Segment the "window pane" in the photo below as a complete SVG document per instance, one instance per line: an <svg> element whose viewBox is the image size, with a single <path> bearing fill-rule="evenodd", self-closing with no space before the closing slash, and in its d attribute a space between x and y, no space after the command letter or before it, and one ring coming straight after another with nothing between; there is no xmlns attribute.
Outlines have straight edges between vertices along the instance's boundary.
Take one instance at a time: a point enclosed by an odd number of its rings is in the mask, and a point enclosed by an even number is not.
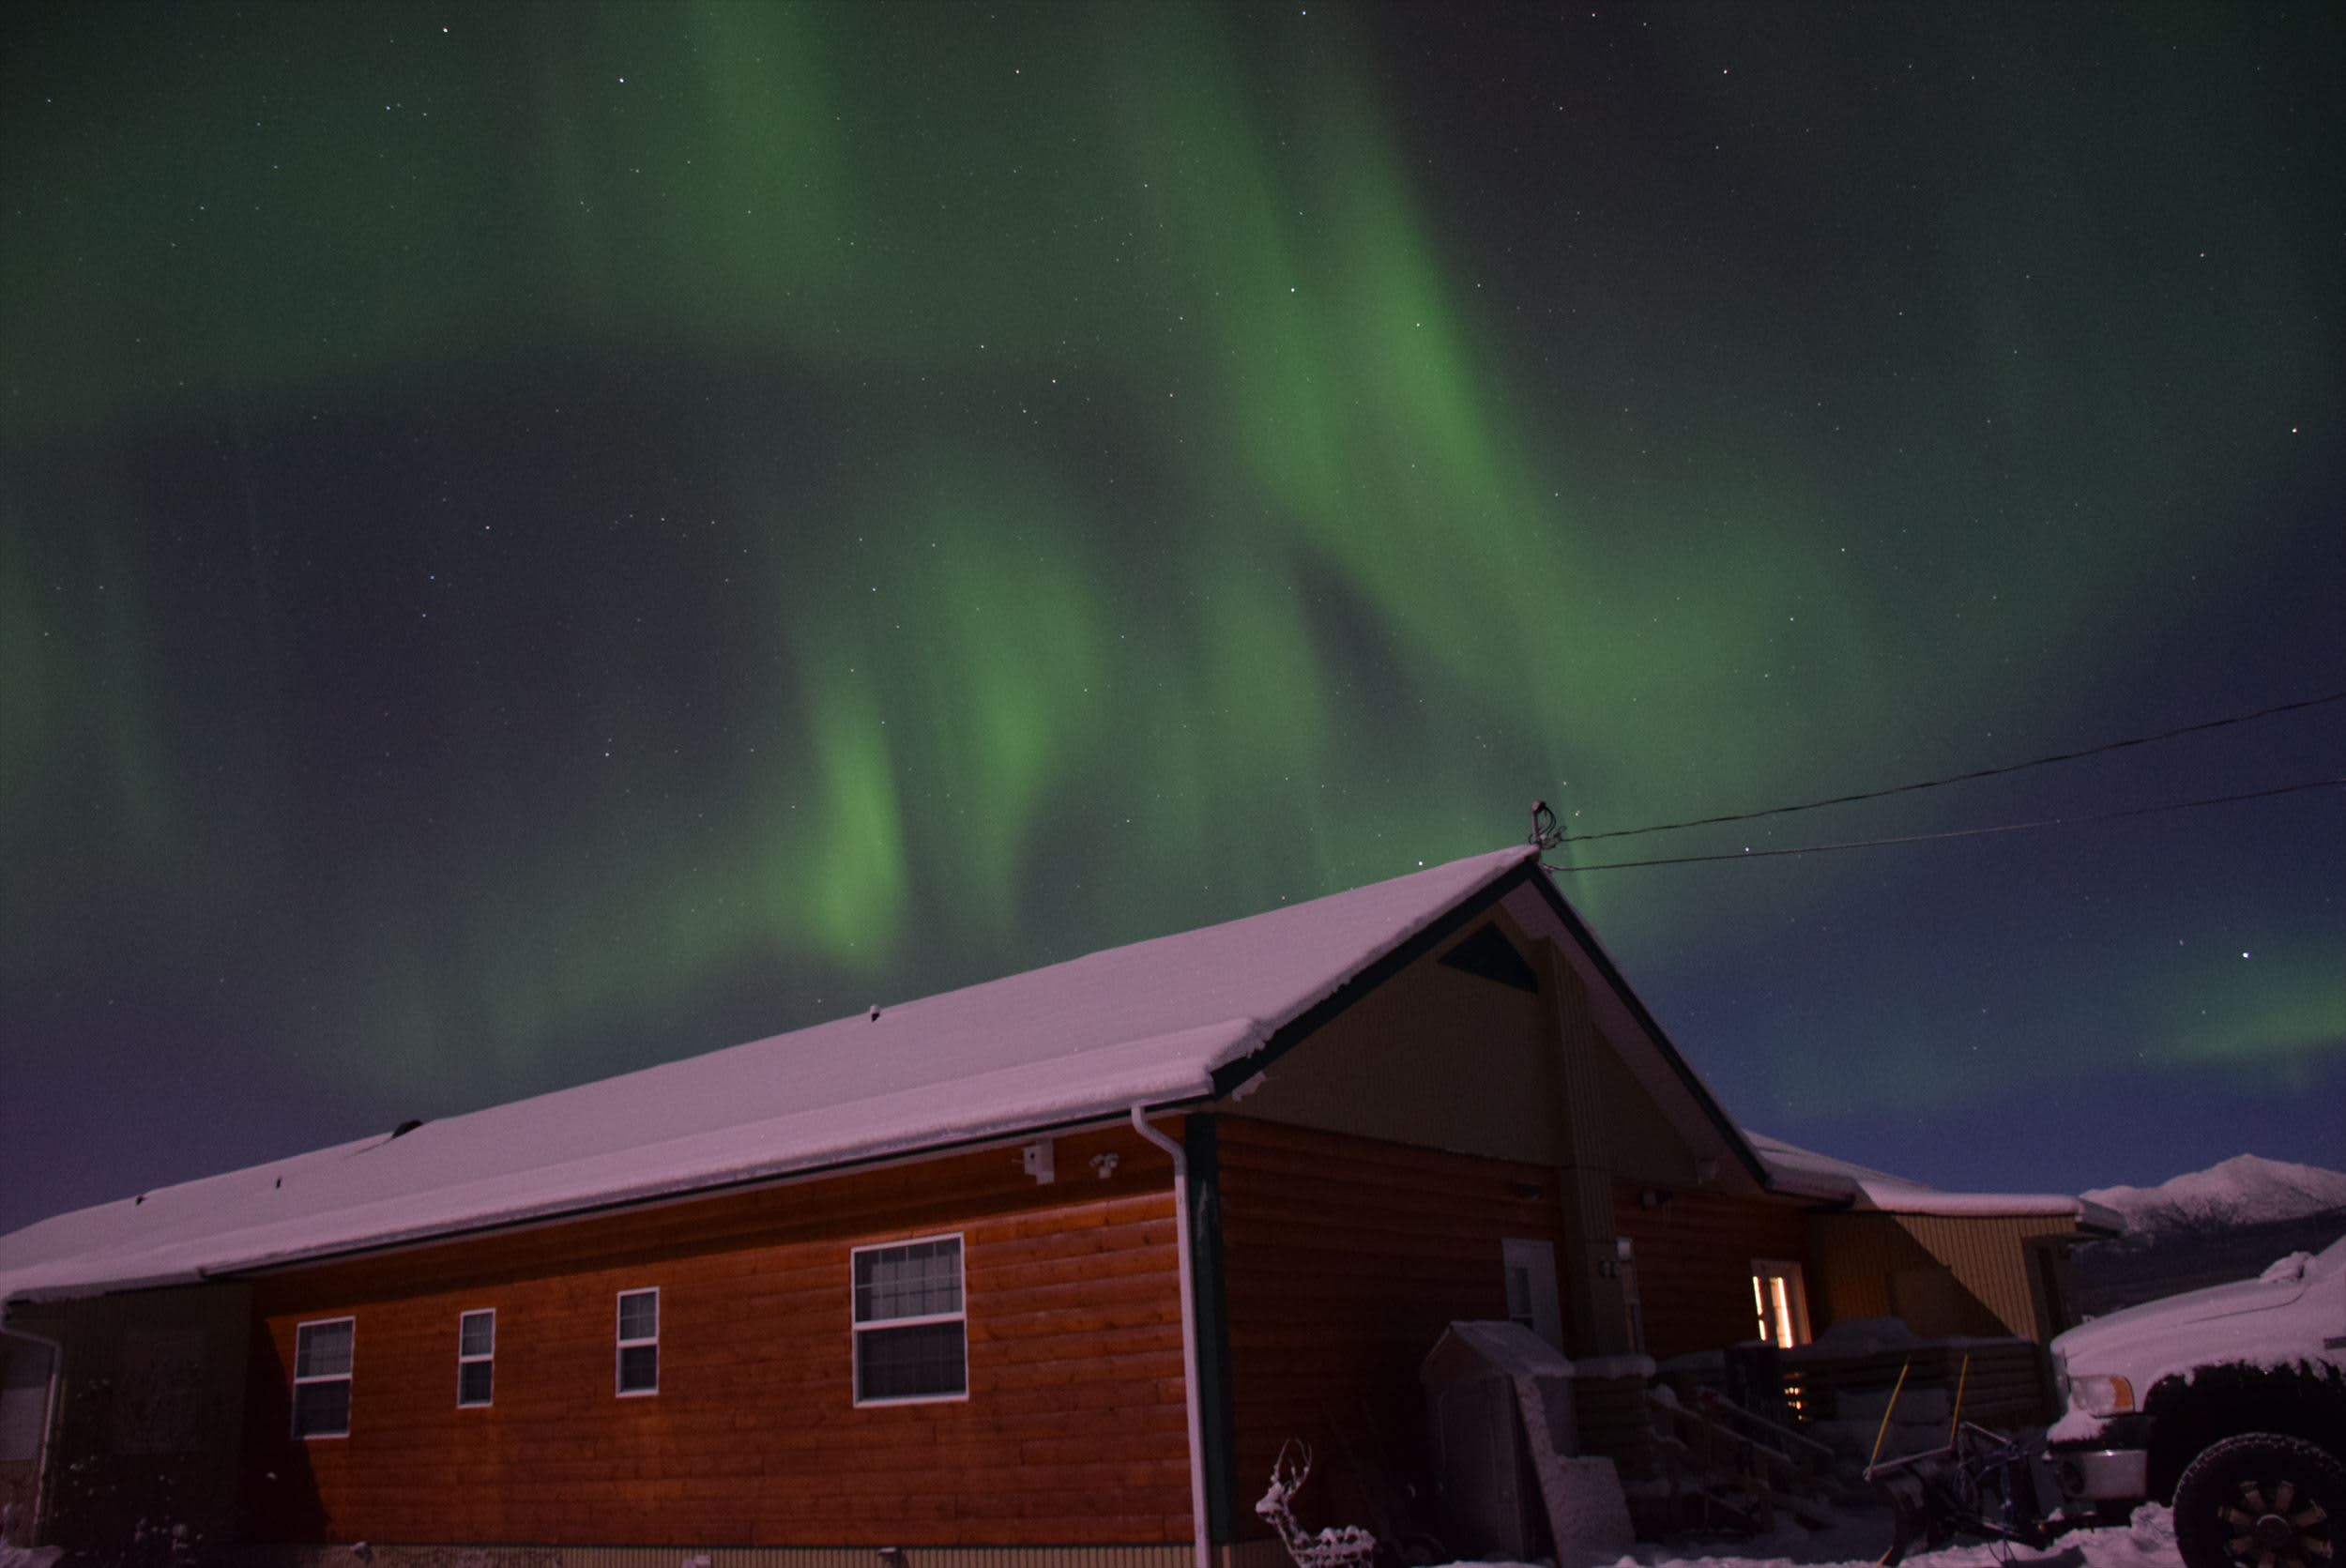
<svg viewBox="0 0 2346 1568"><path fill-rule="evenodd" d="M351 1355L354 1323L348 1320L300 1325L297 1330L296 1377L301 1378L348 1375L351 1369Z"/></svg>
<svg viewBox="0 0 2346 1568"><path fill-rule="evenodd" d="M858 1322L878 1322L896 1318L949 1314L962 1311L959 1239L946 1239L860 1253L855 1257L855 1310Z"/></svg>
<svg viewBox="0 0 2346 1568"><path fill-rule="evenodd" d="M655 1392L658 1385L658 1347L653 1345L623 1347L619 1351L618 1390L622 1393Z"/></svg>
<svg viewBox="0 0 2346 1568"><path fill-rule="evenodd" d="M1529 1270L1520 1266L1511 1265L1505 1268L1505 1277L1508 1318L1513 1321L1529 1327L1532 1324L1534 1316L1531 1295L1531 1283Z"/></svg>
<svg viewBox="0 0 2346 1568"><path fill-rule="evenodd" d="M494 1313L489 1311L463 1313L460 1322L460 1356L488 1356L494 1352Z"/></svg>
<svg viewBox="0 0 2346 1568"><path fill-rule="evenodd" d="M965 1326L960 1322L861 1331L857 1335L857 1398L866 1400L956 1395L967 1392Z"/></svg>
<svg viewBox="0 0 2346 1568"><path fill-rule="evenodd" d="M621 1340L646 1340L657 1338L658 1331L658 1297L655 1291L647 1290L622 1294L619 1298L618 1335Z"/></svg>
<svg viewBox="0 0 2346 1568"><path fill-rule="evenodd" d="M459 1405L464 1406L484 1406L492 1403L494 1362L483 1360L460 1363Z"/></svg>
<svg viewBox="0 0 2346 1568"><path fill-rule="evenodd" d="M345 1378L328 1381L297 1384L294 1392L294 1430L297 1437L347 1435L352 1385Z"/></svg>

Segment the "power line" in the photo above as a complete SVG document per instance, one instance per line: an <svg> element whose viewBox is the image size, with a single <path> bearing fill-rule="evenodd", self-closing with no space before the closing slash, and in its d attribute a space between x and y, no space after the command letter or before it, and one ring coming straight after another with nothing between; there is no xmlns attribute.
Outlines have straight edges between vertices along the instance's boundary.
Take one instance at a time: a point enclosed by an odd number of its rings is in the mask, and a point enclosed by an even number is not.
<svg viewBox="0 0 2346 1568"><path fill-rule="evenodd" d="M1576 866L1541 863L1552 872L1576 873L1783 857L2010 833L2046 828L2100 822L2273 798L2317 789L2346 787L2346 778L2314 780L2256 791L2150 805L2111 812L2077 814L1973 828L1797 846L1652 859Z"/></svg>
<svg viewBox="0 0 2346 1568"><path fill-rule="evenodd" d="M1932 789L2145 745L2346 700L2346 690L2097 745L1931 779L1781 806L1625 829L1563 836L1558 844L1583 843L1744 821Z"/></svg>

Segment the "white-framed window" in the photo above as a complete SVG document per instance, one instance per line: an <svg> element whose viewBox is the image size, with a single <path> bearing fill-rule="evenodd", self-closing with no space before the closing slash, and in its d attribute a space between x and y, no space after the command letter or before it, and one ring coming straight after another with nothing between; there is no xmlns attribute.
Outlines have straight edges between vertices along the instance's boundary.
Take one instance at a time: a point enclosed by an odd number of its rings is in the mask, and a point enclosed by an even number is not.
<svg viewBox="0 0 2346 1568"><path fill-rule="evenodd" d="M493 1402L495 1324L495 1309L480 1309L462 1312L459 1328L457 1405L461 1408L489 1407Z"/></svg>
<svg viewBox="0 0 2346 1568"><path fill-rule="evenodd" d="M1509 1319L1531 1330L1536 1335L1552 1347L1562 1347L1561 1315L1553 1242L1533 1239L1502 1239L1502 1263Z"/></svg>
<svg viewBox="0 0 2346 1568"><path fill-rule="evenodd" d="M854 1402L859 1405L957 1399L967 1397L967 1317L965 1307L963 1238L957 1234L854 1249L851 1258L853 1300Z"/></svg>
<svg viewBox="0 0 2346 1568"><path fill-rule="evenodd" d="M655 1394L659 1386L659 1319L660 1291L655 1287L620 1291L617 1296L616 1368L616 1393L622 1397Z"/></svg>
<svg viewBox="0 0 2346 1568"><path fill-rule="evenodd" d="M1811 1337L1801 1263L1793 1260L1754 1259L1751 1268L1757 1338L1784 1349L1808 1343Z"/></svg>
<svg viewBox="0 0 2346 1568"><path fill-rule="evenodd" d="M300 1322L297 1328L292 1421L293 1435L299 1439L342 1438L349 1434L352 1399L352 1373L355 1341L355 1317Z"/></svg>

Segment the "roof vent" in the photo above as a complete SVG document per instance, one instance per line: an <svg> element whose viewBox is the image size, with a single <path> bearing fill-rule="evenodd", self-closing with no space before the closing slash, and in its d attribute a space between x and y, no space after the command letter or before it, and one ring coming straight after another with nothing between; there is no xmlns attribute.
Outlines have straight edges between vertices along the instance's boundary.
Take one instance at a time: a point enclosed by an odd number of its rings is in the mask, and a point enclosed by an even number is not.
<svg viewBox="0 0 2346 1568"><path fill-rule="evenodd" d="M424 1124L421 1119L408 1119L396 1126L389 1136L395 1140L416 1130Z"/></svg>

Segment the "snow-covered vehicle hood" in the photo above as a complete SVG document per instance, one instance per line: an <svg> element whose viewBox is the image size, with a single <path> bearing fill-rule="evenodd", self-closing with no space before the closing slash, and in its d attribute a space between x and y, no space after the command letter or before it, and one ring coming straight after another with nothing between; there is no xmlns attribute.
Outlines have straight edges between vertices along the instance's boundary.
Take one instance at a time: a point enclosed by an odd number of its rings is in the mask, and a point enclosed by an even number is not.
<svg viewBox="0 0 2346 1568"><path fill-rule="evenodd" d="M2308 1313L2287 1311L2311 1294L2331 1301L2346 1285L2346 1237L2316 1255L2294 1254L2272 1266L2257 1278L2185 1293L2115 1313L2058 1335L2050 1347L2071 1377L2115 1374L2129 1378L2139 1400L2164 1376L2218 1362L2277 1362L2307 1358L2321 1348L2323 1337Z"/></svg>
<svg viewBox="0 0 2346 1568"><path fill-rule="evenodd" d="M2162 1299L2113 1313L2064 1332L2055 1340L2055 1348L2075 1362L2079 1355L2219 1318L2269 1311L2296 1301L2308 1286L2302 1274L2276 1279L2259 1278L2230 1283Z"/></svg>

